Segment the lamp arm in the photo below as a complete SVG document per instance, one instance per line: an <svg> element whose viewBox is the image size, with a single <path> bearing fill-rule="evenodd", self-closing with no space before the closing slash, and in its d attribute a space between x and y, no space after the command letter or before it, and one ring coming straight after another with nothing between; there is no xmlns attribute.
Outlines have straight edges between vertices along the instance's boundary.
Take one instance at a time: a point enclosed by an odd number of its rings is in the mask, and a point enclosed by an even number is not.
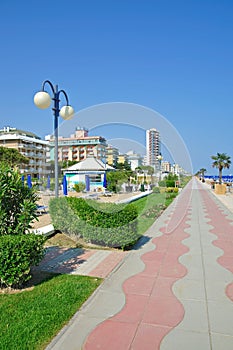
<svg viewBox="0 0 233 350"><path fill-rule="evenodd" d="M45 80L42 85L42 90L43 92L45 88L45 84L48 83L50 86L53 93L54 94L55 94L55 90L53 85L49 80Z"/></svg>
<svg viewBox="0 0 233 350"><path fill-rule="evenodd" d="M65 91L64 90L60 90L58 93L58 97L60 94L61 93L63 93L65 97L67 105L68 107L69 103L68 97Z"/></svg>

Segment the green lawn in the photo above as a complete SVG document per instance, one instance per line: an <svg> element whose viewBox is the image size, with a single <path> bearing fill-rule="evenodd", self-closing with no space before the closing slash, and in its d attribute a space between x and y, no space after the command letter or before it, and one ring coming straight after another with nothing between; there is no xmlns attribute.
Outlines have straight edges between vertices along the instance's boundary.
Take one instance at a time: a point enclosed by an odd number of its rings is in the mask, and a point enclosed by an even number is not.
<svg viewBox="0 0 233 350"><path fill-rule="evenodd" d="M50 279L36 286L30 291L26 291L16 294L4 294L0 295L0 350L23 350L44 349L46 346L58 332L69 320L100 284L102 280L98 278L93 278L84 276L66 275L53 275Z"/></svg>

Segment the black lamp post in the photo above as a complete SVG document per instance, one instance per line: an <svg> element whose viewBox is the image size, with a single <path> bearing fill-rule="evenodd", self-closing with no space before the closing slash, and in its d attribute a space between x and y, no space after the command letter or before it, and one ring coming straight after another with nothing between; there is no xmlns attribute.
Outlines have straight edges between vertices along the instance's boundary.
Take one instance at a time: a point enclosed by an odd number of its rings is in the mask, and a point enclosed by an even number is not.
<svg viewBox="0 0 233 350"><path fill-rule="evenodd" d="M59 114L65 120L69 120L73 117L74 113L74 109L69 105L68 96L64 90L58 90L58 85L54 85L48 80L43 82L41 91L36 93L34 97L34 102L37 107L41 109L45 109L49 107L51 103L51 99L55 102L52 109L54 114L54 164L55 186L55 197L59 197L59 189L58 166L58 120ZM59 97L62 92L65 97L66 101L66 105L60 109L59 103L60 101ZM52 97L44 90L46 83L50 86L53 95Z"/></svg>

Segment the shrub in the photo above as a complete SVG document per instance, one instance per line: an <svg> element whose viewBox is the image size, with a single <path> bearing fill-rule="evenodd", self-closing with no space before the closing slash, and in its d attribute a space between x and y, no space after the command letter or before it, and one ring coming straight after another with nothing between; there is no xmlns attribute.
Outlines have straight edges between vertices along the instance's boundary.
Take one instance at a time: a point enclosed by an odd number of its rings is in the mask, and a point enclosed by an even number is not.
<svg viewBox="0 0 233 350"><path fill-rule="evenodd" d="M73 187L76 192L80 192L84 191L86 187L85 183L81 182L79 183L75 183L75 185Z"/></svg>
<svg viewBox="0 0 233 350"><path fill-rule="evenodd" d="M80 222L74 212L70 206L67 201L67 198L63 197L59 198L60 199L55 198L51 199L49 203L49 209L50 215L52 219L53 225L55 230L59 230L69 235L76 235L78 238L81 237Z"/></svg>
<svg viewBox="0 0 233 350"><path fill-rule="evenodd" d="M81 198L67 197L69 198L55 198L50 201L50 213L54 227L70 235L84 238L85 241L105 246L114 247L119 247L123 248L135 242L139 237L137 230L137 210L135 204L121 205L105 203L103 204L97 203L92 200L87 201Z"/></svg>
<svg viewBox="0 0 233 350"><path fill-rule="evenodd" d="M44 250L43 245L45 240L44 236L41 236L33 234L28 234L26 235L4 235L0 237L0 280L1 286L5 286L10 287L15 286L19 286L31 278L30 271L31 266L37 265L42 258L44 254Z"/></svg>
<svg viewBox="0 0 233 350"><path fill-rule="evenodd" d="M166 187L175 187L175 181L173 180L166 180Z"/></svg>
<svg viewBox="0 0 233 350"><path fill-rule="evenodd" d="M1 187L0 196L0 235L11 234L22 234L26 233L30 226L31 221L37 217L36 210L37 207L36 204L37 197L34 190L23 184L21 177L17 170L11 168L5 164L0 164L0 189Z"/></svg>
<svg viewBox="0 0 233 350"><path fill-rule="evenodd" d="M153 187L153 193L160 193L160 188L158 187Z"/></svg>
<svg viewBox="0 0 233 350"><path fill-rule="evenodd" d="M166 192L166 187L160 187L160 193L163 194Z"/></svg>
<svg viewBox="0 0 233 350"><path fill-rule="evenodd" d="M164 180L160 180L158 183L160 187L166 187L166 181Z"/></svg>
<svg viewBox="0 0 233 350"><path fill-rule="evenodd" d="M166 189L166 193L178 193L179 189L176 187L167 187Z"/></svg>

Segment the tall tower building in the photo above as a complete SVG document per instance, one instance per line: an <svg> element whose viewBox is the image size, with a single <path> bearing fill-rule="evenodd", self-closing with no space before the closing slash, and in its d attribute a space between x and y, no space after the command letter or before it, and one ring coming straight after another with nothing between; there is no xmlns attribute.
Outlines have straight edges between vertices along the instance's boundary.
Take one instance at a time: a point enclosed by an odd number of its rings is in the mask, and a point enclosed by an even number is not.
<svg viewBox="0 0 233 350"><path fill-rule="evenodd" d="M159 170L160 166L159 159L158 161L158 157L160 154L160 136L159 131L154 128L152 128L146 131L146 149L147 165L153 166L155 170Z"/></svg>

